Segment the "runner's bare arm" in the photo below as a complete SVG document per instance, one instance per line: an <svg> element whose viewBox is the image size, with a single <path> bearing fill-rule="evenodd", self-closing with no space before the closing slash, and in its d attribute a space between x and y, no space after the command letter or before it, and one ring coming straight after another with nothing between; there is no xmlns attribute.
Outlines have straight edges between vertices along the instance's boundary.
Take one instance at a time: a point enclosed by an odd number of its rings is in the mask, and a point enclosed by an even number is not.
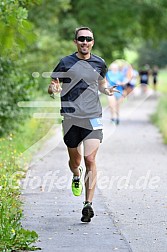
<svg viewBox="0 0 167 252"><path fill-rule="evenodd" d="M104 94L110 96L112 96L114 92L118 92L119 94L119 92L116 88L117 85L111 86L113 87L108 87L106 78L102 79L104 80L99 80L98 87L99 85L99 91Z"/></svg>

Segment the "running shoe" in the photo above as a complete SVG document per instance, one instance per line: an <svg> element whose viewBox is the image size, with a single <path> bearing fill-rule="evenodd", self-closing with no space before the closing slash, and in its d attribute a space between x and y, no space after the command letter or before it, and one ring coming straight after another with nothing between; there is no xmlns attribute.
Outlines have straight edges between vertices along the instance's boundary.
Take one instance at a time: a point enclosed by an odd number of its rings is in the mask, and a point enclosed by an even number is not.
<svg viewBox="0 0 167 252"><path fill-rule="evenodd" d="M72 191L75 197L76 196L80 196L82 193L83 187L81 182L81 178L83 169L80 165L79 169L80 173L80 177L73 177L72 182Z"/></svg>
<svg viewBox="0 0 167 252"><path fill-rule="evenodd" d="M113 124L116 124L116 119L112 118L111 121Z"/></svg>
<svg viewBox="0 0 167 252"><path fill-rule="evenodd" d="M118 117L116 120L116 125L119 125L120 121Z"/></svg>
<svg viewBox="0 0 167 252"><path fill-rule="evenodd" d="M82 214L81 221L84 222L90 222L92 217L94 216L94 212L92 207L92 203L90 202L84 202L84 206L82 210Z"/></svg>
<svg viewBox="0 0 167 252"><path fill-rule="evenodd" d="M118 125L120 121L119 122L119 118L116 119L112 118L111 121L113 124Z"/></svg>

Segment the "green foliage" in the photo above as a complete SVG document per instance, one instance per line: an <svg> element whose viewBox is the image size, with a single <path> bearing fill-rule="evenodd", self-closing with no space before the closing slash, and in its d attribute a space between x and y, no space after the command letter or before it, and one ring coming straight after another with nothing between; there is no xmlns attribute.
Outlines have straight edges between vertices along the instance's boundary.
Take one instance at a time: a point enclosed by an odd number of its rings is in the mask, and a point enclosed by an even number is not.
<svg viewBox="0 0 167 252"><path fill-rule="evenodd" d="M122 57L123 55L123 48L131 41L132 37L131 35L136 33L136 29L134 28L136 21L134 23L134 17L135 13L134 9L134 5L132 5L132 1L121 2L121 4L115 1L108 1L102 0L99 5L96 0L90 0L88 3L82 0L77 1L72 1L72 12L76 19L80 26L81 25L89 26L93 29L95 37L95 48L101 51L106 61L110 61L115 58Z"/></svg>
<svg viewBox="0 0 167 252"><path fill-rule="evenodd" d="M39 39L30 50L27 54L26 56L27 62L25 65L26 69L31 73L35 72L39 72L41 78L43 72L51 72L55 66L61 58L68 54L71 54L74 49L75 51L75 47L72 41L68 41L68 42L63 39L60 39L57 34L48 33L41 31L39 38ZM45 88L45 95L46 93L46 89L48 86L49 81L50 83L50 76L48 79L40 78L39 81L39 89L44 88Z"/></svg>
<svg viewBox="0 0 167 252"><path fill-rule="evenodd" d="M39 5L34 8L35 7L30 8L29 13L29 20L33 22L37 28L38 28L42 31L52 32L56 34L58 29L59 21L58 16L61 11L66 11L70 9L70 0L42 0L40 5Z"/></svg>
<svg viewBox="0 0 167 252"><path fill-rule="evenodd" d="M138 50L138 65L140 66L144 66L142 65L148 64L151 66L156 65L160 67L161 68L165 68L163 67L167 66L167 49L166 51L167 45L167 40L163 40L159 43L155 45L153 42L154 41L149 40L142 44L142 45Z"/></svg>
<svg viewBox="0 0 167 252"><path fill-rule="evenodd" d="M35 7L30 8L29 13L29 20L35 24L36 29L37 41L29 49L26 55L27 62L25 66L30 73L35 72L39 72L40 76L38 80L39 85L37 89L43 90L44 95L46 95L46 90L50 81L50 76L46 79L42 77L43 72L51 72L60 59L66 55L71 53L75 48L73 42L69 37L67 41L61 36L60 19L60 12L67 12L70 8L70 0L45 0L39 5Z"/></svg>
<svg viewBox="0 0 167 252"><path fill-rule="evenodd" d="M20 123L25 114L23 116L21 109L17 107L17 102L21 100L29 100L32 93L32 87L35 86L35 81L27 74L27 70L24 68L25 64L25 57L22 53L34 42L36 37L34 32L32 32L33 28L33 24L27 20L28 14L28 10L24 7L30 5L30 0L25 1L11 0L5 0L0 2L0 48L1 53L0 62L0 81L1 85L0 89L1 93L0 110L0 135L7 133L11 130L17 127L18 122Z"/></svg>
<svg viewBox="0 0 167 252"><path fill-rule="evenodd" d="M0 76L1 90L0 111L0 135L7 133L11 130L17 127L17 124L22 122L21 121L26 115L21 108L18 107L17 103L20 101L25 100L29 100L32 95L32 92L35 87L35 81L21 70L20 65L17 64L12 62L11 60L7 60L3 58L0 58L0 70L1 74Z"/></svg>
<svg viewBox="0 0 167 252"><path fill-rule="evenodd" d="M15 0L5 0L0 2L0 31L1 35L0 40L0 47L1 55L12 58L10 57L16 58L21 51L23 51L31 44L35 41L35 35L33 32L33 25L27 20L28 14L28 13L27 9L21 6L20 5L19 1Z"/></svg>
<svg viewBox="0 0 167 252"><path fill-rule="evenodd" d="M27 251L39 249L34 246L31 246L31 244L37 241L38 235L33 231L26 230L22 227L21 222L22 217L23 219L22 204L20 194L20 180L23 179L26 172L27 163L31 158L34 153L29 153L30 155L23 156L22 153L45 136L48 132L48 131L55 122L55 119L45 120L47 119L36 119L32 118L25 121L24 124L19 126L16 135L11 134L6 137L0 139L0 251L8 252L15 251L25 250ZM43 107L41 112L45 113L50 112L55 112L55 108L44 108ZM41 141L40 146L38 145L32 150L37 152L37 148L41 147Z"/></svg>
<svg viewBox="0 0 167 252"><path fill-rule="evenodd" d="M31 244L37 241L38 236L36 232L27 230L24 229L21 224L21 219L23 218L22 205L20 194L20 180L24 178L26 171L27 164L30 160L32 156L37 150L37 148L41 147L41 140L40 145L36 145L32 152L25 156L22 153L45 136L54 123L59 123L58 117L56 122L55 119L37 119L33 118L25 120L24 125L19 125L17 131L14 135L10 134L4 138L0 138L0 251L8 252L15 251L25 250L27 251L39 249L34 246L31 246ZM41 112L45 113L54 112L59 112L53 108L42 108ZM33 109L33 112L40 112L39 109Z"/></svg>
<svg viewBox="0 0 167 252"><path fill-rule="evenodd" d="M158 76L158 86L157 84L158 92L159 90L161 92L161 96L160 96L156 112L155 113L152 117L152 120L154 124L158 127L163 137L164 143L167 144L167 107L167 70L165 69L161 70L160 69Z"/></svg>
<svg viewBox="0 0 167 252"><path fill-rule="evenodd" d="M20 194L19 183L20 179L22 178L24 173L18 173L18 170L23 171L23 166L22 168L18 166L17 161L19 154L13 145L13 140L12 135L10 135L4 139L0 139L0 250L5 252L9 251L28 250L34 250L38 248L30 245L37 240L38 236L36 232L27 230L24 229L21 224L21 220L23 213L21 208L22 204L19 198Z"/></svg>
<svg viewBox="0 0 167 252"><path fill-rule="evenodd" d="M140 1L136 0L125 0L121 1L121 3L115 0L101 0L98 5L96 0L85 1L83 0L71 0L72 9L63 12L61 16L60 28L62 36L66 39L66 32L69 33L70 27L67 26L66 17L72 22L71 16L79 26L89 26L93 29L95 37L95 48L102 52L102 57L104 57L107 62L111 62L111 60L118 58L124 57L124 49L127 48L133 44L136 45L136 40L138 44L139 43L144 40L150 38L158 43L162 37L166 38L167 30L167 7L164 0L159 1L143 0Z"/></svg>

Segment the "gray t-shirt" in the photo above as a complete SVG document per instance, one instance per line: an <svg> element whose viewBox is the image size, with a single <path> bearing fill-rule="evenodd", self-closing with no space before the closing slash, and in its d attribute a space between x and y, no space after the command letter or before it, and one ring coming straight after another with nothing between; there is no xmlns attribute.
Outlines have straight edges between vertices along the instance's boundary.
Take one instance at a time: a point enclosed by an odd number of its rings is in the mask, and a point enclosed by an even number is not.
<svg viewBox="0 0 167 252"><path fill-rule="evenodd" d="M95 55L91 54L91 57L87 60L82 60L77 57L75 52L71 55L67 56L60 60L59 64L55 68L52 73L51 77L54 79L58 78L62 82L61 103L61 116L80 118L94 118L102 116L102 109L99 98L98 91L98 81L106 76L107 69L106 65L103 59Z"/></svg>

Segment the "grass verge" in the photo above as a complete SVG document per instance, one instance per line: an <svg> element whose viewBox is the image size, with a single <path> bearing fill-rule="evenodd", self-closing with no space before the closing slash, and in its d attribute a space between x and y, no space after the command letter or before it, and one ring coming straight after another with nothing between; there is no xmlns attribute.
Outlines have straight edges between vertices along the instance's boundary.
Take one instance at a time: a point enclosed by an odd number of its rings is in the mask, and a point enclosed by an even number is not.
<svg viewBox="0 0 167 252"><path fill-rule="evenodd" d="M162 92L161 93L161 97L160 97L158 105L157 110L152 117L152 121L159 129L162 134L164 141L165 144L167 144L167 69L164 69L159 72L158 81L158 91Z"/></svg>
<svg viewBox="0 0 167 252"><path fill-rule="evenodd" d="M22 204L20 197L19 179L22 178L18 176L12 177L18 170L24 170L23 167L19 167L17 163L17 159L20 156L15 148L13 141L13 137L11 133L10 135L4 138L1 138L0 143L0 152L1 156L0 161L0 251L9 252L9 251L30 250L36 250L35 246L30 246L30 244L36 241L38 237L37 233L35 231L31 231L23 229L21 223L21 218L23 217Z"/></svg>
<svg viewBox="0 0 167 252"><path fill-rule="evenodd" d="M167 144L167 94L165 95L164 95L160 98L159 103L157 109L157 111L153 114L151 118L153 123L158 127L163 137L164 143Z"/></svg>
<svg viewBox="0 0 167 252"><path fill-rule="evenodd" d="M55 119L39 119L29 118L18 128L17 132L9 134L9 135L3 138L0 138L0 251L4 252L8 252L25 250L32 251L38 249L37 247L32 245L38 240L38 234L34 231L27 230L22 227L21 221L24 216L23 211L23 203L20 196L21 194L20 180L23 179L26 174L26 167L31 158L31 155L25 158L23 163L19 164L18 160L22 157L22 153L46 135L48 131L52 126L55 122ZM55 108L43 108L41 113L55 112ZM32 156L37 149L38 148L42 147L37 145L36 149L33 150ZM41 108L36 110L40 112ZM34 109L30 112L34 113ZM57 118L57 122L61 119Z"/></svg>

